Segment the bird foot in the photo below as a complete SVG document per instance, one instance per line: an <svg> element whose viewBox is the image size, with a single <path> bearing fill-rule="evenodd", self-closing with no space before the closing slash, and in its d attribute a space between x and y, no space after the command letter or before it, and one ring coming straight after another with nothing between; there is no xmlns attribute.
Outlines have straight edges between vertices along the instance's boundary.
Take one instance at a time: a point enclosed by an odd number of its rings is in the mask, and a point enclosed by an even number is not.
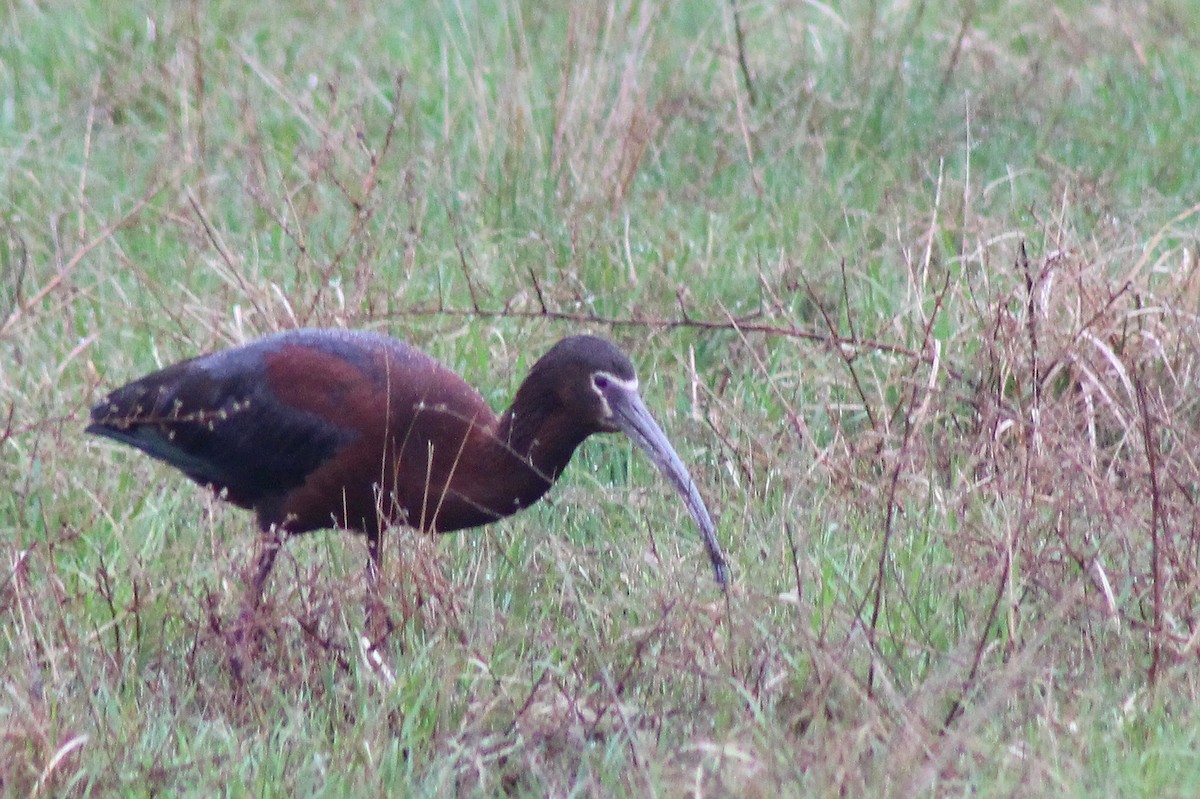
<svg viewBox="0 0 1200 799"><path fill-rule="evenodd" d="M365 630L359 639L360 654L365 665L373 673L390 689L395 683L395 674L385 658L385 644L396 628L394 621L377 589L376 581L371 578L364 602Z"/></svg>
<svg viewBox="0 0 1200 799"><path fill-rule="evenodd" d="M364 605L366 638L374 649L382 646L397 628L385 604L376 591L369 591Z"/></svg>

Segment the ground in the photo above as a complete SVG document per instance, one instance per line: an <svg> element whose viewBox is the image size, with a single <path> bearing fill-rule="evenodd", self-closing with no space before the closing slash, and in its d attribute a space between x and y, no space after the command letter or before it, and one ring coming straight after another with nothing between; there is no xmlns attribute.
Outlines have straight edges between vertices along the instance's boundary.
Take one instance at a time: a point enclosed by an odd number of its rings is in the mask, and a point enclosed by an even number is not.
<svg viewBox="0 0 1200 799"><path fill-rule="evenodd" d="M0 30L0 481L0 784L9 795L1190 796L1200 791L1198 437L1200 50L1191 3L853 2L295 3L12 4ZM735 577L727 595L715 583L686 509L626 439L591 439L544 502L499 524L437 540L399 529L386 535L381 598L396 630L367 650L363 540L331 531L289 541L256 615L241 671L229 662L257 537L253 520L162 465L82 432L90 405L108 389L182 358L300 325L382 330L428 350L504 408L534 358L562 336L585 331L613 338L635 361L645 398L691 469L713 513Z"/></svg>

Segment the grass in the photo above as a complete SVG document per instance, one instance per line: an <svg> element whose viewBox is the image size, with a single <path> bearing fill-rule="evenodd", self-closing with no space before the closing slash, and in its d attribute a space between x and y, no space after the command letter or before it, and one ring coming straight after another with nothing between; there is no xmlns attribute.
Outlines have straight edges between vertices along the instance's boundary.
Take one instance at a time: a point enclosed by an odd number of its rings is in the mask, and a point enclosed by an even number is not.
<svg viewBox="0 0 1200 799"><path fill-rule="evenodd" d="M0 36L0 480L11 488L0 497L0 786L7 795L566 795L1192 796L1200 783L1197 635L1197 218L1200 55L1185 4L893 3L787 4L659 2L288 5L214 3L9 7ZM361 652L364 545L348 535L315 534L288 543L261 614L263 646L240 687L228 671L226 641L255 544L252 520L147 459L81 435L88 407L105 389L184 357L298 324L382 329L429 350L503 407L534 358L561 336L584 329L612 337L634 357L651 406L699 480L734 565L735 587L720 595L683 508L624 439L589 441L545 503L487 529L431 540L404 530L388 535L383 598L401 626L380 651L391 681Z"/></svg>

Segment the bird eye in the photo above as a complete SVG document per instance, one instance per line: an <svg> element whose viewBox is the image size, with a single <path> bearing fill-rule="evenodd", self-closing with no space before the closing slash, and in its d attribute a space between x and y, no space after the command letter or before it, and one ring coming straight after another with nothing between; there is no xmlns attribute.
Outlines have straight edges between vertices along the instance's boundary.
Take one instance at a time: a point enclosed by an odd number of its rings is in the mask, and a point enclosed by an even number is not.
<svg viewBox="0 0 1200 799"><path fill-rule="evenodd" d="M608 378L602 374L595 374L593 377L593 385L600 390L604 390L608 388L610 384L610 382Z"/></svg>

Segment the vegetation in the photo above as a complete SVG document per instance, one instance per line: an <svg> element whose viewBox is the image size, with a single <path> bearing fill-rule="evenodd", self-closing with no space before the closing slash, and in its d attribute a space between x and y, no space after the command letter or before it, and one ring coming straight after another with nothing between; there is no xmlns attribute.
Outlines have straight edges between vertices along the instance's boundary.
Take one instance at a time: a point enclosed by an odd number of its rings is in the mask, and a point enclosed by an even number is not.
<svg viewBox="0 0 1200 799"><path fill-rule="evenodd" d="M696 2L239 3L9 4L0 35L0 483L0 786L10 795L1179 796L1200 792L1200 327L1199 323L1200 46L1189 2ZM108 388L195 353L298 325L382 329L432 352L503 408L531 361L562 335L588 330L617 340L638 364L647 400L702 485L734 567L734 586L722 596L682 505L624 439L591 440L544 504L489 528L434 540L403 530L387 536L383 596L398 629L373 653L362 649L365 547L357 537L318 533L290 542L269 586L260 655L238 681L229 669L227 641L257 537L251 519L148 459L81 434L89 406Z"/></svg>

